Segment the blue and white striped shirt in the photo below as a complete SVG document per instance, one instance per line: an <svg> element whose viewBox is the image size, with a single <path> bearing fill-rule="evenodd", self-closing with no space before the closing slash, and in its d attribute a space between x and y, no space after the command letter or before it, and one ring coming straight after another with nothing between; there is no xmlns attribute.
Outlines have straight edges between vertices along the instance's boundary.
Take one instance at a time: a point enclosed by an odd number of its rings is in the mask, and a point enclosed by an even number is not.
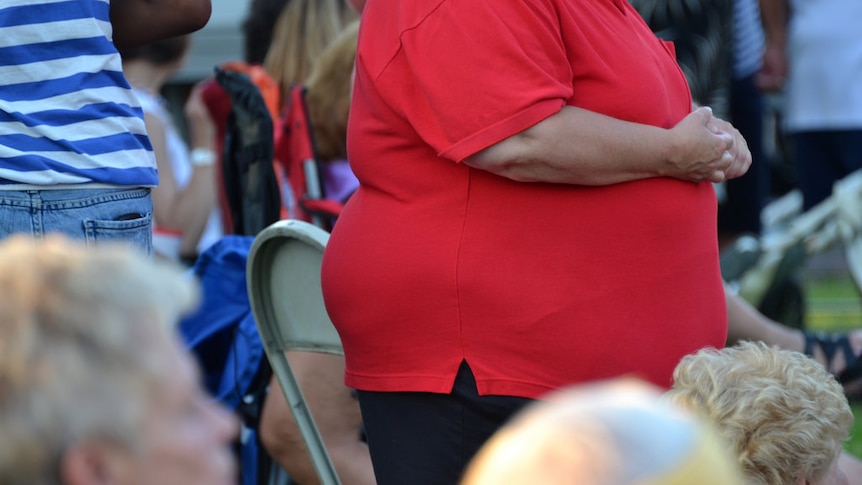
<svg viewBox="0 0 862 485"><path fill-rule="evenodd" d="M158 179L155 161L145 127L140 105L123 74L121 59L112 41L112 28L109 17L109 0L1 0L0 5L0 190L61 187L65 188L103 186L156 186Z"/></svg>
<svg viewBox="0 0 862 485"><path fill-rule="evenodd" d="M733 0L733 40L734 44L733 63L733 73L734 79L741 79L754 74L761 69L765 44L765 35L762 25L759 4L757 0Z"/></svg>

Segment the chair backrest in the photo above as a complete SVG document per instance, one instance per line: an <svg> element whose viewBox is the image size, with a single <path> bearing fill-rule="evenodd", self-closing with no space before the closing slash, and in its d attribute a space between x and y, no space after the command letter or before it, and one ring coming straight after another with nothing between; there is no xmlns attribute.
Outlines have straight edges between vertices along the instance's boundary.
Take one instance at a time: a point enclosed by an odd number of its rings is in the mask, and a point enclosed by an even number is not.
<svg viewBox="0 0 862 485"><path fill-rule="evenodd" d="M280 219L282 215L282 201L279 179L274 163L275 121L271 105L273 101L265 97L266 91L257 83L267 79L261 69L243 72L230 69L216 68L216 81L228 95L231 106L227 116L221 162L220 198L226 230L230 233L253 236L270 224Z"/></svg>
<svg viewBox="0 0 862 485"><path fill-rule="evenodd" d="M339 354L343 353L340 339L325 310L320 282L320 271L323 252L330 234L315 225L300 220L281 220L267 227L256 236L249 254L247 269L248 291L252 309L268 360L281 385L286 400L292 410L322 484L327 485L340 483L285 353L286 349Z"/></svg>

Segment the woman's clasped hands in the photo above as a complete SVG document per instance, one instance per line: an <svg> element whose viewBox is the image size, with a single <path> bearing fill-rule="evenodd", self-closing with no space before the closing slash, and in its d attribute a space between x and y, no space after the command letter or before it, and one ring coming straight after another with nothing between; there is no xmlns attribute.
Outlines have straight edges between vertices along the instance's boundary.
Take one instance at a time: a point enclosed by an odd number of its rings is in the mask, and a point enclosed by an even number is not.
<svg viewBox="0 0 862 485"><path fill-rule="evenodd" d="M696 182L707 180L716 183L739 177L746 173L752 161L751 155L746 142L738 130L728 122L714 116L710 107L700 107L693 111L670 130L673 140L671 146L665 176Z"/></svg>

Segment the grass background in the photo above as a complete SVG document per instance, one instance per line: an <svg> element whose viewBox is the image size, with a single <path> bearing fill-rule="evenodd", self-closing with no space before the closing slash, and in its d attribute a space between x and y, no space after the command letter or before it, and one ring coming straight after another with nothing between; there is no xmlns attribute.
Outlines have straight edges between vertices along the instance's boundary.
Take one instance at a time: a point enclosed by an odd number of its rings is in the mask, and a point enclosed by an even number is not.
<svg viewBox="0 0 862 485"><path fill-rule="evenodd" d="M818 269L808 270L803 273L801 280L804 291L806 304L805 325L807 329L834 331L844 331L862 327L862 296L843 265L843 258L833 255L824 258L833 258ZM862 401L856 400L850 403L856 417L850 440L845 443L845 450L862 459Z"/></svg>

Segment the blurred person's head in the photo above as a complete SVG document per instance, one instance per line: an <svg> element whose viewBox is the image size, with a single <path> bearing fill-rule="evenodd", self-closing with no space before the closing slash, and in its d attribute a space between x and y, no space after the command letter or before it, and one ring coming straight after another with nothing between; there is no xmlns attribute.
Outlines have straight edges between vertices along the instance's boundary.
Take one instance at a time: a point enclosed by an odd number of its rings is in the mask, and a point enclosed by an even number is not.
<svg viewBox="0 0 862 485"><path fill-rule="evenodd" d="M324 51L316 63L306 84L307 88L306 100L318 155L321 160L328 161L346 158L346 133L352 89L352 76L355 59L359 21L354 21L341 32Z"/></svg>
<svg viewBox="0 0 862 485"><path fill-rule="evenodd" d="M197 290L192 280L173 267L155 263L125 247L90 249L56 235L39 242L21 235L0 242L0 478L4 485L73 485L110 484L209 485L235 483L236 468L230 446L238 430L233 416L205 395L199 384L196 363L181 344L173 324L196 302Z"/></svg>
<svg viewBox="0 0 862 485"><path fill-rule="evenodd" d="M250 64L262 64L271 44L275 23L284 7L288 4L289 0L252 0L249 6L247 15L242 24L244 53L244 61Z"/></svg>
<svg viewBox="0 0 862 485"><path fill-rule="evenodd" d="M689 407L713 420L724 439L732 446L749 485L846 484L846 477L838 464L842 441L847 439L853 416L841 385L821 364L800 353L753 342L742 342L734 346L722 349L705 349L682 359L674 372L674 384L668 395L672 401Z"/></svg>
<svg viewBox="0 0 862 485"><path fill-rule="evenodd" d="M657 387L635 379L620 379L571 387L554 392L528 406L495 434L478 453L466 471L462 485L531 485L536 484L559 485L568 484L597 485L738 485L743 483L735 463L709 425L692 414L665 401Z"/></svg>
<svg viewBox="0 0 862 485"><path fill-rule="evenodd" d="M357 19L358 15L347 5L346 0L291 0L278 17L269 52L264 62L265 69L277 82L281 88L283 99L289 99L288 93L292 85L305 82L311 73L314 64L324 50L349 23Z"/></svg>

